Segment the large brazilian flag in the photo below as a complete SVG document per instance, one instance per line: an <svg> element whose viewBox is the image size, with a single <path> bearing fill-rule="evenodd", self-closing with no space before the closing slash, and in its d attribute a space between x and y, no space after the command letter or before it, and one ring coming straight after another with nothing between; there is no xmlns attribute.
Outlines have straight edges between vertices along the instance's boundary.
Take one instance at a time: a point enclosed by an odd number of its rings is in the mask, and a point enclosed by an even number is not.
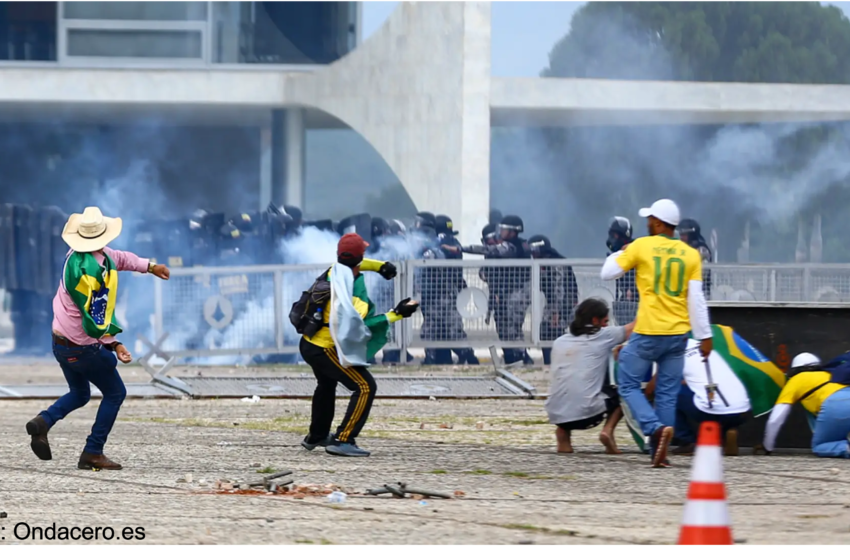
<svg viewBox="0 0 850 560"><path fill-rule="evenodd" d="M754 416L759 416L770 413L785 383L786 379L782 371L753 346L728 327L721 325L712 325L714 353L718 354L743 385L749 398ZM647 441L624 402L622 402L624 417L633 438L643 452L647 447ZM611 370L615 384L617 379L617 368L612 356Z"/></svg>

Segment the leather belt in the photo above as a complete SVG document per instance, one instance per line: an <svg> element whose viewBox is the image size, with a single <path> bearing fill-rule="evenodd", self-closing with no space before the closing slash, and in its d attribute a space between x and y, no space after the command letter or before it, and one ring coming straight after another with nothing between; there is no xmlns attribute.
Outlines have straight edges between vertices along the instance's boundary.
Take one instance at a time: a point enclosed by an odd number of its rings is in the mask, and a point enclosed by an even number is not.
<svg viewBox="0 0 850 560"><path fill-rule="evenodd" d="M80 345L75 343L71 341L66 338L59 336L54 333L52 336L53 343L62 346L69 348L84 348L90 346L99 346L101 343L96 343L92 345Z"/></svg>

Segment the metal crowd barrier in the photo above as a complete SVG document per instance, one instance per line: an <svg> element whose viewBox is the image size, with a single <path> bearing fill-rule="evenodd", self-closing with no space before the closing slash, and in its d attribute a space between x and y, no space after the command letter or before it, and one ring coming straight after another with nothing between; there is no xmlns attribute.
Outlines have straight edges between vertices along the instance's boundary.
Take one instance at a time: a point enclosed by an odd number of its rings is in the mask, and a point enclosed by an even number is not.
<svg viewBox="0 0 850 560"><path fill-rule="evenodd" d="M400 263L398 278L387 282L376 274L366 273L368 291L379 312L385 312L406 296L421 302L421 312L410 320L395 323L387 349L428 348L541 348L551 346L552 341L567 329L575 303L592 296L608 300L618 324L632 320L637 304L618 295L615 282L603 282L599 276L602 260L464 260L417 260ZM154 283L152 340L144 340L154 353L158 350L175 359L282 354L297 355L299 338L287 319L291 305L328 265L309 265L173 268L170 281ZM850 265L706 265L710 304L731 304L737 302L755 302L765 305L809 304L850 305ZM569 271L575 276L574 285L569 282Z"/></svg>

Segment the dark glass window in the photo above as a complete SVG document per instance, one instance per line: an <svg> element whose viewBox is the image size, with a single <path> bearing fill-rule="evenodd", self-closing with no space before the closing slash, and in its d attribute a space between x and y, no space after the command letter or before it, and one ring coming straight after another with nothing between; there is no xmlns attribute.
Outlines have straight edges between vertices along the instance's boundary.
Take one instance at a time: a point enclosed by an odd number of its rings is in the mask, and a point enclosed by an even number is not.
<svg viewBox="0 0 850 560"><path fill-rule="evenodd" d="M126 58L202 58L202 34L197 31L112 30L90 29L69 29L68 34L68 56Z"/></svg>
<svg viewBox="0 0 850 560"><path fill-rule="evenodd" d="M327 64L339 59L353 48L356 29L356 2L301 2L288 1L284 2L213 2L214 40L213 62L229 63L310 64Z"/></svg>
<svg viewBox="0 0 850 560"><path fill-rule="evenodd" d="M0 60L15 61L53 61L57 59L56 51L57 25L56 27L57 2L0 2Z"/></svg>
<svg viewBox="0 0 850 560"><path fill-rule="evenodd" d="M63 2L63 15L65 19L102 20L176 21L207 21L207 2L145 2Z"/></svg>

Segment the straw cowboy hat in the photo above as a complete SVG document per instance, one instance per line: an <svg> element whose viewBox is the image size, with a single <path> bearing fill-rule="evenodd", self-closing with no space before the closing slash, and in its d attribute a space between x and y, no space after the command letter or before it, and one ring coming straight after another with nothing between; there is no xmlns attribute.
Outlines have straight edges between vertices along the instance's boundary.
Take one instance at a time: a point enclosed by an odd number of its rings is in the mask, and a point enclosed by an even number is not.
<svg viewBox="0 0 850 560"><path fill-rule="evenodd" d="M110 218L104 216L98 207L87 207L82 214L71 214L63 230L62 238L74 251L82 253L99 251L120 235L122 228L122 218Z"/></svg>

